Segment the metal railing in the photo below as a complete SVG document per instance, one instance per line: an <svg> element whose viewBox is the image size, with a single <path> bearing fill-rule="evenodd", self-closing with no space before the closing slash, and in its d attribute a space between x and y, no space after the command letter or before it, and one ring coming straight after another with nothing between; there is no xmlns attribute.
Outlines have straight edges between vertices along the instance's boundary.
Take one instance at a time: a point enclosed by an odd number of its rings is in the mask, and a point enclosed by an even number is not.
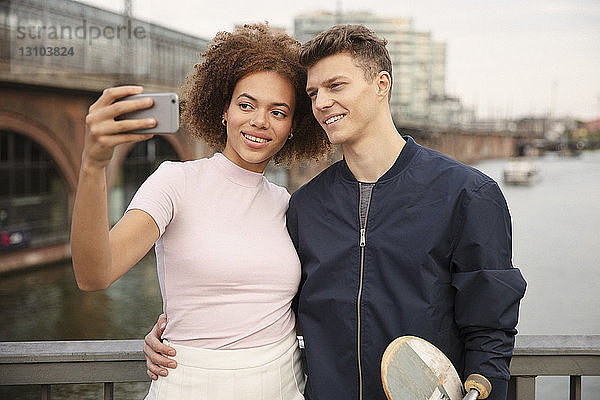
<svg viewBox="0 0 600 400"><path fill-rule="evenodd" d="M107 341L54 341L32 342L0 342L0 385L41 385L41 399L51 399L51 385L62 384L100 383L104 385L104 400L114 399L114 383L119 382L139 382L148 381L144 356L142 352L143 340L109 340ZM600 376L600 335L575 336L521 335L517 339L511 366L511 381L509 387L509 400L535 400L535 385L537 376L570 376L570 400L582 400L581 376Z"/></svg>
<svg viewBox="0 0 600 400"><path fill-rule="evenodd" d="M570 376L569 400L582 400L582 376L600 376L600 335L519 335L516 339L516 343L511 365L511 378L508 397L509 400L534 400L536 389L536 376Z"/></svg>
<svg viewBox="0 0 600 400"><path fill-rule="evenodd" d="M104 400L110 400L114 399L114 382L135 382L148 381L144 356L142 352L143 340L106 340L104 341L53 341L31 342L0 342L0 385L41 385L41 399L49 400L51 393L51 385L62 384L104 383Z"/></svg>

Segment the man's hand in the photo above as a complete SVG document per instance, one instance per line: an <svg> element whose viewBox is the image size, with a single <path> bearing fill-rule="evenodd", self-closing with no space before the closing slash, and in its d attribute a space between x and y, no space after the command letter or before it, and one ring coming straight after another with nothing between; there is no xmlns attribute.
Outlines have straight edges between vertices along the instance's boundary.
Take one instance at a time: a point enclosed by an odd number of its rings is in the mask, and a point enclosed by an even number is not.
<svg viewBox="0 0 600 400"><path fill-rule="evenodd" d="M147 375L153 380L158 380L158 375L163 376L168 376L168 370L163 367L176 368L177 364L175 360L168 358L162 355L175 356L176 352L173 348L166 345L161 342L161 336L165 328L167 320L165 315L161 314L150 332L145 337L145 344L143 350L145 355L147 366Z"/></svg>

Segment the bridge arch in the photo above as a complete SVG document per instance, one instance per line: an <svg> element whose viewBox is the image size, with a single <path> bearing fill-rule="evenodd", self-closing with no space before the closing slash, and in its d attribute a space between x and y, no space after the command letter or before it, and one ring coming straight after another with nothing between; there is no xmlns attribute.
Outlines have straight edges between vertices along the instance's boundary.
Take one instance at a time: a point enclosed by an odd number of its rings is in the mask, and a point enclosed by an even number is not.
<svg viewBox="0 0 600 400"><path fill-rule="evenodd" d="M67 145L62 143L58 136L49 129L32 122L22 115L11 113L4 113L0 112L0 131L11 131L27 137L41 146L51 157L59 169L68 187L70 198L74 195L77 184L79 162L71 159L71 155L67 148Z"/></svg>
<svg viewBox="0 0 600 400"><path fill-rule="evenodd" d="M70 200L70 189L65 175L54 156L38 141L34 139L35 135L24 134L23 124L2 124L0 128L0 185L3 189L0 195L0 251L5 252L27 247L35 248L55 244L65 243L68 239Z"/></svg>

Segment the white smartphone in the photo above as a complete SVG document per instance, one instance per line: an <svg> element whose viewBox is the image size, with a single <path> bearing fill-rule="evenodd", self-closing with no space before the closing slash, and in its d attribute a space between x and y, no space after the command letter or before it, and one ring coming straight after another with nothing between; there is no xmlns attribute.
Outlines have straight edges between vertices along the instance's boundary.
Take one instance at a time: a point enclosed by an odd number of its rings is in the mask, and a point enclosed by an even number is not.
<svg viewBox="0 0 600 400"><path fill-rule="evenodd" d="M142 93L144 94L132 95L120 99L117 101L127 100L131 100L149 97L153 98L153 106L149 108L120 115L114 120L156 118L157 123L156 127L131 131L127 133L143 133L166 134L173 134L177 132L179 128L179 102L177 93Z"/></svg>

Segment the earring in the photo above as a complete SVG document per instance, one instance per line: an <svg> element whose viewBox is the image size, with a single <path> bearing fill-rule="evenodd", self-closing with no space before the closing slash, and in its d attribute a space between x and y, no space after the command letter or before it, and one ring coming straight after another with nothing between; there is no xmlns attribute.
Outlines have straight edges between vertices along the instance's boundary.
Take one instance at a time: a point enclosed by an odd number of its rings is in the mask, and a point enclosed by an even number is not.
<svg viewBox="0 0 600 400"><path fill-rule="evenodd" d="M288 140L291 140L293 137L293 129L291 129L288 137Z"/></svg>
<svg viewBox="0 0 600 400"><path fill-rule="evenodd" d="M223 117L225 116L223 116L221 121L222 125L226 127L227 125L227 120Z"/></svg>

